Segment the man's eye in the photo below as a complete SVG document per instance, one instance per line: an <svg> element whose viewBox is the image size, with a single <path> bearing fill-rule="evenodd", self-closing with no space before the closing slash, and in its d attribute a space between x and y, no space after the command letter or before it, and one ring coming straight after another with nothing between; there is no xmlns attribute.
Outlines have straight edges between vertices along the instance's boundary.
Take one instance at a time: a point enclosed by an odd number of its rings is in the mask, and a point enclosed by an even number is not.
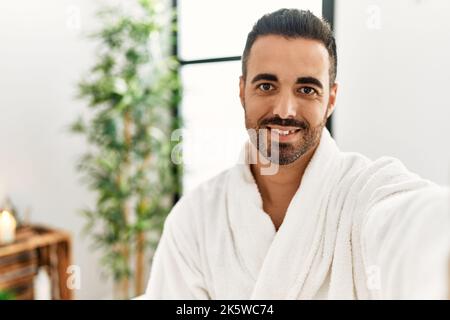
<svg viewBox="0 0 450 320"><path fill-rule="evenodd" d="M317 93L315 89L311 87L301 87L299 90L300 93L307 95L312 95L316 93Z"/></svg>
<svg viewBox="0 0 450 320"><path fill-rule="evenodd" d="M269 91L271 89L272 85L269 83L263 83L259 85L258 88L265 92Z"/></svg>

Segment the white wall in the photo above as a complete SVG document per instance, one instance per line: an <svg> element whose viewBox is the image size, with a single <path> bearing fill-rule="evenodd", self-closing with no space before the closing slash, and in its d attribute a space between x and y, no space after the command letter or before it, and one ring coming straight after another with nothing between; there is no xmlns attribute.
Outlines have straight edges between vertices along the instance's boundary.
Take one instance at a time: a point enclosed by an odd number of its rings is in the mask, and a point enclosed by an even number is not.
<svg viewBox="0 0 450 320"><path fill-rule="evenodd" d="M79 155L85 151L86 146L82 138L67 133L65 129L85 107L85 103L75 100L76 84L82 74L86 72L93 62L94 45L82 37L82 33L90 32L95 25L93 14L98 2L90 0L44 0L38 1L28 0L0 1L0 201L8 194L20 211L25 210L28 206L32 207L32 222L46 224L67 230L72 233L74 242L74 263L81 267L81 289L76 292L76 297L83 299L98 299L111 297L111 282L101 279L98 262L98 254L89 249L90 240L80 237L80 231L84 224L84 220L77 212L82 206L93 204L93 197L79 181L80 176L75 170L75 163ZM79 23L77 26L77 12L81 13Z"/></svg>
<svg viewBox="0 0 450 320"><path fill-rule="evenodd" d="M335 135L340 146L343 150L360 152L372 158L387 155L397 157L411 170L427 178L442 184L449 184L450 152L450 101L448 97L450 78L450 0L336 0L336 31L338 50L338 79L340 86L334 121Z"/></svg>

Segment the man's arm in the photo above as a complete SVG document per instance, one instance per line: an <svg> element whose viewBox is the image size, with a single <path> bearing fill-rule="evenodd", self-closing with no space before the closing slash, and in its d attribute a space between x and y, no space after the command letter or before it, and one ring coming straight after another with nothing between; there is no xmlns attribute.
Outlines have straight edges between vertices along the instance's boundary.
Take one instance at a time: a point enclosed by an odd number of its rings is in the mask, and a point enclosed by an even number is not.
<svg viewBox="0 0 450 320"><path fill-rule="evenodd" d="M448 260L450 252L450 214L449 210L450 200L450 189L436 186L432 186L418 190L396 194L386 198L371 209L362 230L362 246L366 269L370 269L372 273L367 276L377 277L380 281L368 281L368 287L374 297L385 299L444 299L448 297L449 284L447 279L449 270ZM379 274L374 274L374 270Z"/></svg>

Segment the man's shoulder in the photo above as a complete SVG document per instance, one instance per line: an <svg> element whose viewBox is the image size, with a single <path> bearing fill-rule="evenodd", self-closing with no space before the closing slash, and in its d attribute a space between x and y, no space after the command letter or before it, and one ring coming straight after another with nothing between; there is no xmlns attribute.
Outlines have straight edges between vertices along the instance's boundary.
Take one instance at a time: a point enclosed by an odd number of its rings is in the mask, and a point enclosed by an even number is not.
<svg viewBox="0 0 450 320"><path fill-rule="evenodd" d="M222 171L202 182L188 191L183 195L182 199L186 201L203 201L208 200L212 198L216 198L221 195L225 193L228 183L229 177L232 171L235 170L235 167L231 167Z"/></svg>
<svg viewBox="0 0 450 320"><path fill-rule="evenodd" d="M227 191L228 185L228 180L231 173L236 167L232 167L224 170L210 178L185 193L174 206L169 214L168 220L176 220L179 222L182 220L191 223L196 221L199 219L203 219L208 212L213 213L217 211L223 201Z"/></svg>
<svg viewBox="0 0 450 320"><path fill-rule="evenodd" d="M352 173L356 176L365 176L369 177L374 174L391 175L412 175L418 177L415 173L409 171L400 159L390 156L382 156L372 159L358 152L340 152L341 165L344 172Z"/></svg>
<svg viewBox="0 0 450 320"><path fill-rule="evenodd" d="M435 185L434 183L409 170L400 159L390 156L381 156L374 159L373 160L359 153L353 152L341 152L341 177L338 181L341 186L346 186L348 190L357 193L360 199L381 199L393 194L398 194L421 189Z"/></svg>

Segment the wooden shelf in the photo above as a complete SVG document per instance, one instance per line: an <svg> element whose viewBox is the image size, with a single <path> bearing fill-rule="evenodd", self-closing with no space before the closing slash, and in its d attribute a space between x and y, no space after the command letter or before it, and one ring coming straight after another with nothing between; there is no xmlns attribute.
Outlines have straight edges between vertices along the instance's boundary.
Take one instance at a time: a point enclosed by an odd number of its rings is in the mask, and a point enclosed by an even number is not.
<svg viewBox="0 0 450 320"><path fill-rule="evenodd" d="M0 289L11 291L16 297L16 299L33 299L34 279L40 267L45 267L49 275L52 286L52 299L72 299L73 295L71 289L67 287L68 274L67 269L71 264L71 237L69 233L59 230L40 225L33 225L18 228L15 242L7 245L0 245Z"/></svg>

